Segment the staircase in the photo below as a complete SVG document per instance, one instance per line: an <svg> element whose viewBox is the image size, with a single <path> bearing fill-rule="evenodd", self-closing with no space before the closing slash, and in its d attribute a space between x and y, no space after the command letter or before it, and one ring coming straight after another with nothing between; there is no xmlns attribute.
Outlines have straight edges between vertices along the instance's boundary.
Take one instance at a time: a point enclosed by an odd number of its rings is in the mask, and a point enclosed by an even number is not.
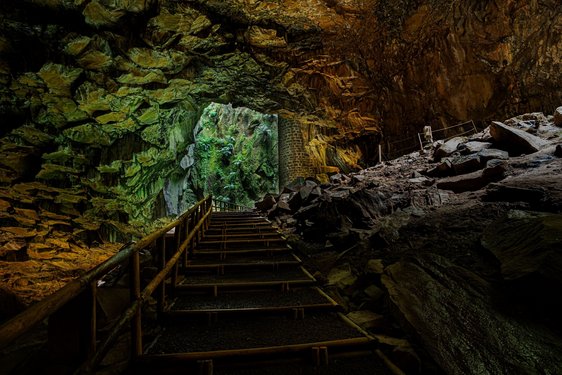
<svg viewBox="0 0 562 375"><path fill-rule="evenodd" d="M390 373L383 360L374 354L375 342L371 336L341 314L341 307L318 287L315 279L303 266L301 260L266 219L252 212L213 212L209 225L202 238L189 252L188 260L172 291L172 297L160 319L162 328L138 359L134 373L233 374L384 374Z"/></svg>

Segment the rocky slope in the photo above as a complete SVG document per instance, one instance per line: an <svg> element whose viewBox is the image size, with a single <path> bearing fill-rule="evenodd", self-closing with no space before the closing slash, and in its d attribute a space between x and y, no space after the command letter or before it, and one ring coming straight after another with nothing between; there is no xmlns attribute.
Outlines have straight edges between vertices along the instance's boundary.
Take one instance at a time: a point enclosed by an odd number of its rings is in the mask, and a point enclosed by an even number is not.
<svg viewBox="0 0 562 375"><path fill-rule="evenodd" d="M302 252L336 297L349 307L351 317L375 334L382 346L407 373L555 373L562 367L562 329L558 317L562 310L558 296L561 292L562 246L562 130L557 111L554 116L533 113L494 123L482 132L466 137L437 142L428 148L353 174L332 176L330 184L319 184L311 179L295 183L278 196L269 196L258 204L293 240L293 245Z"/></svg>

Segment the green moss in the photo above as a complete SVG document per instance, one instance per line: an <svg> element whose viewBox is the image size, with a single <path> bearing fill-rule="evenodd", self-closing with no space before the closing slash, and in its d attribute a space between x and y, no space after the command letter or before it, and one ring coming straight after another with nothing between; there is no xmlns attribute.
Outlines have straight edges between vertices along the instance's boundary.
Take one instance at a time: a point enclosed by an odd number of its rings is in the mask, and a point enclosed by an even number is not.
<svg viewBox="0 0 562 375"><path fill-rule="evenodd" d="M213 104L206 109L199 123L199 132L197 136L195 150L196 166L191 179L193 187L196 191L211 193L218 198L241 204L251 205L256 199L265 193L277 190L278 157L277 144L277 124L275 116L270 116L246 109L234 109L230 107Z"/></svg>

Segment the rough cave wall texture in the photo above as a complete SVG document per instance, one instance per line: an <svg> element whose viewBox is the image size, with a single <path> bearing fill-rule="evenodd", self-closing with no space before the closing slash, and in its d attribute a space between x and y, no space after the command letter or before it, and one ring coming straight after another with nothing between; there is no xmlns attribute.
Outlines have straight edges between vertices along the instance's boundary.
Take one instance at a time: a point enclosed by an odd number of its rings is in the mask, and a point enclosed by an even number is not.
<svg viewBox="0 0 562 375"><path fill-rule="evenodd" d="M176 171L193 137L192 131L204 107L212 101L246 106L266 113L277 113L300 127L304 150L310 158L310 168L299 172L352 168L374 162L377 141L411 137L425 125L441 128L469 119L480 120L539 110L550 112L562 102L562 37L562 5L556 0L526 1L368 0L281 1L263 0L34 0L22 1L8 0L1 3L0 42L0 184L1 198L13 207L39 208L69 216L86 231L109 226L124 231L120 223L143 224L160 215L164 185ZM9 225L24 225L24 219Z"/></svg>

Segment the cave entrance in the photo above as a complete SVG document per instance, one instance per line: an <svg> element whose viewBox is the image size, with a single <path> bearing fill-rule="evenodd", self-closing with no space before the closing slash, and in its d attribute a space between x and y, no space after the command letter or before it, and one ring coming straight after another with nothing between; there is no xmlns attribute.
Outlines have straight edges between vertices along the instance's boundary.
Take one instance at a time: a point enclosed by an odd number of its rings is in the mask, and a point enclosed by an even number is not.
<svg viewBox="0 0 562 375"><path fill-rule="evenodd" d="M193 151L194 167L192 173L193 190L200 196L211 194L218 199L233 203L253 207L253 203L267 193L277 193L279 183L278 120L278 115L261 113L244 107L233 107L229 105L211 103L204 111L194 131L195 144Z"/></svg>

